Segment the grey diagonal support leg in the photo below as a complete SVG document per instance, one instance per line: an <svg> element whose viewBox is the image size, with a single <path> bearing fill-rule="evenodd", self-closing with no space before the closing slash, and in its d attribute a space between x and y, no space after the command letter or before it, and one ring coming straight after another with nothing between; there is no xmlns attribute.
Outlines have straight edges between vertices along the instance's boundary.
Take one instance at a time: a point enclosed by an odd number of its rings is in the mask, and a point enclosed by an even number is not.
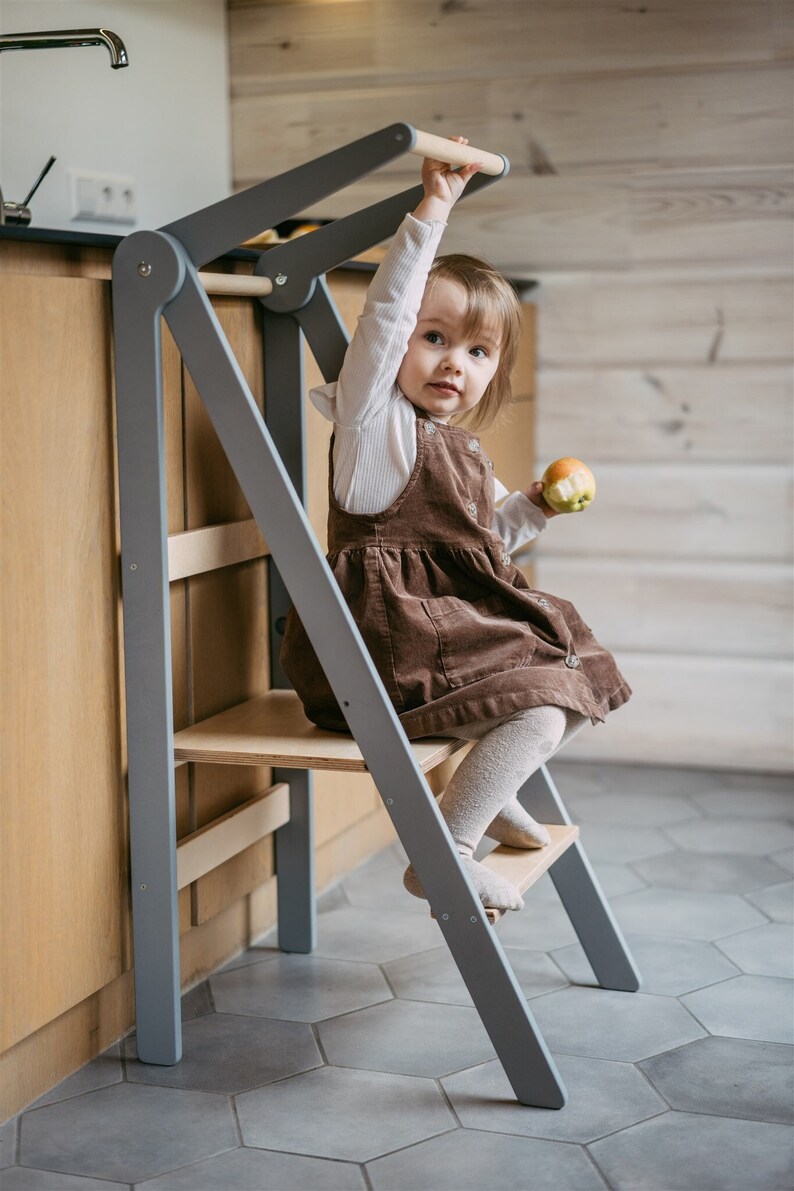
<svg viewBox="0 0 794 1191"><path fill-rule="evenodd" d="M282 951L308 954L315 949L317 942L317 927L313 811L313 776L310 770L275 768L273 776L274 782L288 782L290 790L290 821L275 833L275 854L278 907L278 945Z"/></svg>
<svg viewBox="0 0 794 1191"><path fill-rule="evenodd" d="M181 1059L181 1019L177 880L169 591L168 587L166 497L160 344L162 307L181 282L180 272L147 236L132 236L121 244L114 260L113 295L115 342L125 664L130 840L137 1039L138 1056L143 1062L170 1065ZM143 277L137 267L142 260L154 273Z"/></svg>
<svg viewBox="0 0 794 1191"><path fill-rule="evenodd" d="M614 917L581 843L578 839L549 869L549 873L599 983L604 988L635 992L641 987L641 978L619 926ZM519 792L519 800L528 812L542 823L570 824L571 820L547 768L544 764L527 781Z"/></svg>
<svg viewBox="0 0 794 1191"><path fill-rule="evenodd" d="M497 937L464 870L454 844L354 622L318 544L266 426L194 271L188 267L184 287L164 313L256 520L263 533L382 798L436 914L439 925L519 1101L526 1104L558 1108L566 1102L564 1086Z"/></svg>

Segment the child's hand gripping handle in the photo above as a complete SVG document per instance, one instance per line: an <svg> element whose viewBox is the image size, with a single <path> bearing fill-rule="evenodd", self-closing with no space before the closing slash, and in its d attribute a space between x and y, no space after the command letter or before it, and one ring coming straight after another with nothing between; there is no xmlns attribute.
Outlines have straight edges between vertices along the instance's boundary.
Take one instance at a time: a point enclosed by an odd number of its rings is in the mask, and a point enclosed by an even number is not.
<svg viewBox="0 0 794 1191"><path fill-rule="evenodd" d="M459 142L419 130L415 130L415 142L410 152L421 157L435 159L456 166L464 166L480 163L481 172L494 176L498 176L506 172L508 164L506 159L501 155L481 150Z"/></svg>

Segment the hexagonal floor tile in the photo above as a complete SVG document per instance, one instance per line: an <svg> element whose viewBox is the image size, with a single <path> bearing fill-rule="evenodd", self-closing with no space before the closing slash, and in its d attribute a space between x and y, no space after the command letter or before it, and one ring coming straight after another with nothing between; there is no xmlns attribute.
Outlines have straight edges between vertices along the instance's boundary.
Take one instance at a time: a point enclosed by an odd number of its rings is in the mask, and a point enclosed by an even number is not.
<svg viewBox="0 0 794 1191"><path fill-rule="evenodd" d="M525 948L540 952L545 952L574 941L577 937L566 911L559 901L555 904L533 902L530 889L523 911L507 913L498 923L496 928L501 944L506 947Z"/></svg>
<svg viewBox="0 0 794 1191"><path fill-rule="evenodd" d="M660 827L688 820L702 813L696 805L687 798L674 795L609 792L605 793L579 794L567 800L569 812L574 821L586 824L596 823L622 825L629 823L642 827Z"/></svg>
<svg viewBox="0 0 794 1191"><path fill-rule="evenodd" d="M770 858L782 869L789 873L794 872L794 849L788 847L781 850L771 853Z"/></svg>
<svg viewBox="0 0 794 1191"><path fill-rule="evenodd" d="M356 907L339 909L322 916L318 924L318 943L315 954L319 956L381 963L437 945L442 937L437 923L431 918L428 906L424 903L424 915L399 910L367 910Z"/></svg>
<svg viewBox="0 0 794 1191"><path fill-rule="evenodd" d="M794 975L794 942L790 926L777 923L769 923L720 939L715 945L746 974L773 976L791 979Z"/></svg>
<svg viewBox="0 0 794 1191"><path fill-rule="evenodd" d="M600 822L587 822L582 824L580 835L582 844L589 858L594 864L600 861L630 863L671 851L673 847L669 838L664 835L660 828L625 826Z"/></svg>
<svg viewBox="0 0 794 1191"><path fill-rule="evenodd" d="M381 909L389 911L397 910L427 915L427 904L409 894L402 884L402 876L406 866L402 858L398 856L393 847L389 847L376 855L342 879L342 887L350 904L356 907L370 910Z"/></svg>
<svg viewBox="0 0 794 1191"><path fill-rule="evenodd" d="M683 848L709 853L752 854L763 856L779 850L782 844L791 838L792 830L791 824L781 820L773 820L737 818L708 818L672 826L665 829L668 835Z"/></svg>
<svg viewBox="0 0 794 1191"><path fill-rule="evenodd" d="M116 1043L102 1054L84 1066L34 1102L31 1108L36 1108L104 1087L122 1082L124 1077L121 1054L122 1044Z"/></svg>
<svg viewBox="0 0 794 1191"><path fill-rule="evenodd" d="M589 1149L614 1191L692 1191L779 1191L791 1186L790 1130L782 1125L685 1113L671 1112L592 1144Z"/></svg>
<svg viewBox="0 0 794 1191"><path fill-rule="evenodd" d="M100 1180L81 1176L77 1176L28 1167L14 1167L3 1171L2 1186L4 1191L125 1191L130 1184L114 1181Z"/></svg>
<svg viewBox="0 0 794 1191"><path fill-rule="evenodd" d="M14 1117L5 1122L0 1128L0 1171L16 1163L18 1119Z"/></svg>
<svg viewBox="0 0 794 1191"><path fill-rule="evenodd" d="M682 890L701 890L739 894L766 886L780 879L778 866L759 856L714 854L681 850L638 862L633 867L649 884Z"/></svg>
<svg viewBox="0 0 794 1191"><path fill-rule="evenodd" d="M398 997L407 1000L471 1006L473 1002L448 949L444 946L401 959L384 966L384 970ZM567 982L557 966L544 953L507 947L506 954L515 976L528 999L564 987Z"/></svg>
<svg viewBox="0 0 794 1191"><path fill-rule="evenodd" d="M647 795L692 797L696 794L725 788L724 775L718 771L658 766L590 763L579 761L552 761L550 771L563 797L576 793L603 792L627 793L639 800Z"/></svg>
<svg viewBox="0 0 794 1191"><path fill-rule="evenodd" d="M794 919L794 882L790 881L772 885L747 893L745 898L775 922L784 923L791 923Z"/></svg>
<svg viewBox="0 0 794 1191"><path fill-rule="evenodd" d="M794 1043L794 1001L791 981L763 976L741 975L716 985L684 996L681 1001L712 1034L773 1042Z"/></svg>
<svg viewBox="0 0 794 1191"><path fill-rule="evenodd" d="M291 1021L215 1013L185 1023L183 1027L183 1059L175 1066L158 1066L138 1062L134 1037L125 1041L127 1078L130 1082L231 1094L257 1087L322 1065L323 1061L309 1025Z"/></svg>
<svg viewBox="0 0 794 1191"><path fill-rule="evenodd" d="M794 1121L794 1071L791 1048L784 1045L721 1037L707 1037L645 1060L638 1064L674 1109L693 1112L775 1122L786 1124Z"/></svg>
<svg viewBox="0 0 794 1191"><path fill-rule="evenodd" d="M764 917L741 897L731 894L701 891L684 891L654 887L612 899L611 906L623 929L630 932L710 941L741 930L766 923Z"/></svg>
<svg viewBox="0 0 794 1191"><path fill-rule="evenodd" d="M735 964L725 957L715 944L700 941L626 934L626 939L629 950L642 977L642 993L676 997L738 974ZM600 988L580 944L553 951L552 957L573 984Z"/></svg>
<svg viewBox="0 0 794 1191"><path fill-rule="evenodd" d="M211 986L217 1010L221 1012L312 1022L390 999L392 995L379 969L375 965L317 958L313 956L280 953L269 962L234 969L211 977Z"/></svg>
<svg viewBox="0 0 794 1191"><path fill-rule="evenodd" d="M697 805L710 816L718 817L759 819L764 818L790 820L794 811L790 778L785 783L785 788L753 788L751 780L742 783L741 775L737 774L735 778L740 783L738 787L695 793L693 798Z"/></svg>
<svg viewBox="0 0 794 1191"><path fill-rule="evenodd" d="M467 1128L582 1143L601 1137L666 1110L666 1105L632 1064L566 1055L557 1055L555 1061L568 1093L568 1102L563 1110L528 1108L516 1103L507 1077L498 1061L444 1078L442 1084L462 1125Z"/></svg>
<svg viewBox="0 0 794 1191"><path fill-rule="evenodd" d="M354 1067L410 1075L435 1077L493 1059L494 1050L476 1011L465 1007L397 1000L325 1021L318 1027L321 1044L331 1065Z"/></svg>
<svg viewBox="0 0 794 1191"><path fill-rule="evenodd" d="M168 1170L237 1146L237 1134L228 1098L209 1094L123 1083L27 1112L21 1118L19 1162L24 1165L130 1183L138 1182Z"/></svg>
<svg viewBox="0 0 794 1191"><path fill-rule="evenodd" d="M553 1052L632 1062L703 1036L705 1032L679 1002L668 997L577 987L570 987L533 1001L532 1009L548 1046Z"/></svg>
<svg viewBox="0 0 794 1191"><path fill-rule="evenodd" d="M356 1162L364 1162L454 1128L455 1122L438 1088L432 1080L375 1072L325 1067L237 1097L237 1109L244 1143L248 1145Z"/></svg>
<svg viewBox="0 0 794 1191"><path fill-rule="evenodd" d="M136 1191L196 1191L210 1188L225 1191L285 1191L289 1188L301 1191L364 1191L366 1184L359 1167L348 1163L250 1148L238 1148L136 1185Z"/></svg>
<svg viewBox="0 0 794 1191"><path fill-rule="evenodd" d="M551 1142L462 1130L458 1130L369 1163L366 1168L374 1191L405 1191L409 1188L432 1188L436 1191L480 1191L484 1188L516 1188L529 1186L528 1174L531 1170L531 1191L558 1191L562 1188L575 1188L580 1191L603 1191L605 1184L583 1152L576 1148Z"/></svg>

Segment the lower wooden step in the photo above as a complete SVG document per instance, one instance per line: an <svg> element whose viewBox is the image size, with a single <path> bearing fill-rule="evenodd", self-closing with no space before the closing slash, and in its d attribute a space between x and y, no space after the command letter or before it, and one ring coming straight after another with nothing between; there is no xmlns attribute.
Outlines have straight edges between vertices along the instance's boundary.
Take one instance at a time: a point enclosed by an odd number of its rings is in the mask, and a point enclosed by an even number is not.
<svg viewBox="0 0 794 1191"><path fill-rule="evenodd" d="M482 860L483 865L495 872L508 881L522 894L544 874L550 867L579 837L579 826L546 824L552 841L544 847L536 849L516 849L503 846L498 847ZM498 922L507 911L486 907L486 915L492 924Z"/></svg>
<svg viewBox="0 0 794 1191"><path fill-rule="evenodd" d="M521 894L531 887L549 868L579 837L579 827L575 825L564 825L546 824L552 841L542 849L517 849L499 846L481 862L488 868L496 872L516 887ZM491 922L495 923L504 915L505 911L486 908L486 914Z"/></svg>

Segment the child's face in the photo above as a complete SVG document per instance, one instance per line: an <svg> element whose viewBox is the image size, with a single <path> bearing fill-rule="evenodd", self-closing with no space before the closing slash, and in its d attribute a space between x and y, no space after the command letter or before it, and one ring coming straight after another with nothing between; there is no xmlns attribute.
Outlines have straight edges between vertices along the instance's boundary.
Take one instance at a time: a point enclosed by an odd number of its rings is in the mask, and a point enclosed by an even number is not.
<svg viewBox="0 0 794 1191"><path fill-rule="evenodd" d="M467 335L464 331L467 313L465 291L457 282L445 278L437 280L424 294L417 321L397 376L398 386L413 405L445 422L454 415L462 413L476 406L496 372L500 356L499 344L492 334Z"/></svg>

